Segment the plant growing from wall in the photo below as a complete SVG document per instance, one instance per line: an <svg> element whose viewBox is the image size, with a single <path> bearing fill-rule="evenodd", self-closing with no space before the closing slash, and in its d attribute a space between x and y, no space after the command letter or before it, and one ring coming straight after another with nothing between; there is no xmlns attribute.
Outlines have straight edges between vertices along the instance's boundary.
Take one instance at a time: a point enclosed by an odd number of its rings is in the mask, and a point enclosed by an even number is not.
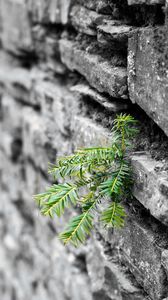
<svg viewBox="0 0 168 300"><path fill-rule="evenodd" d="M38 203L41 209L43 215L52 217L55 215L60 218L64 213L65 209L72 208L73 206L80 207L80 213L71 220L65 229L65 231L61 233L59 237L65 244L70 243L77 246L85 242L86 238L90 233L94 225L94 220L95 216L99 215L99 219L106 227L115 227L119 228L124 226L124 221L126 214L122 204L122 200L130 196L132 183L132 174L129 159L129 154L131 146L131 141L138 131L136 125L137 121L132 116L124 114L120 114L115 118L112 130L112 144L108 147L99 147L85 148L77 150L74 155L59 158L56 165L52 165L49 170L56 180L63 179L64 183L54 184L43 193L36 195L35 199ZM106 200L107 206L102 203L102 198Z"/></svg>

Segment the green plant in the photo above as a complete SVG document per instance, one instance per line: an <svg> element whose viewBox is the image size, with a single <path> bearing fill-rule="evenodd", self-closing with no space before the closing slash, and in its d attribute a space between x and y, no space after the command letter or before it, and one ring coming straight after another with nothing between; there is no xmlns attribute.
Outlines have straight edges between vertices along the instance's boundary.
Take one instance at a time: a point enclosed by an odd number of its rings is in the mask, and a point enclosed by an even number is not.
<svg viewBox="0 0 168 300"><path fill-rule="evenodd" d="M100 221L106 226L116 227L120 228L124 225L124 221L126 214L124 208L121 204L122 200L130 196L132 181L132 174L129 159L129 150L131 147L131 141L138 131L136 125L137 122L131 115L121 114L116 117L113 123L112 134L112 144L108 147L96 147L80 149L76 151L74 155L57 159L57 165L50 166L49 173L53 174L54 179L65 179L69 178L69 182L63 183L55 184L50 187L43 193L35 196L35 199L38 203L41 209L42 215L53 217L54 214L59 217L64 213L65 209L75 206L80 207L81 213L73 218L67 226L64 232L60 234L60 238L66 245L69 241L76 246L85 241L87 235L89 235L94 225L95 211L100 217ZM107 200L107 208L101 203L103 198ZM101 204L103 206L100 211Z"/></svg>

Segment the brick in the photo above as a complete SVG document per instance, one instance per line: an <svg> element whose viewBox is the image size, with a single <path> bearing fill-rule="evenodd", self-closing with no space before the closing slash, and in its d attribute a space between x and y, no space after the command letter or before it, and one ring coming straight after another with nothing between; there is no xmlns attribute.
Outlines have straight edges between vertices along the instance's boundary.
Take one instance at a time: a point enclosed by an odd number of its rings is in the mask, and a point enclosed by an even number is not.
<svg viewBox="0 0 168 300"><path fill-rule="evenodd" d="M86 84L77 84L71 88L71 91L80 95L89 97L99 103L105 108L109 111L113 112L117 112L128 109L129 105L124 101L120 101L118 98L117 100L112 98L110 99L102 94L97 92L97 91Z"/></svg>
<svg viewBox="0 0 168 300"><path fill-rule="evenodd" d="M167 112L168 108L167 99L167 88L168 84L167 75L167 60L166 56L167 50L167 38L166 27L154 28L156 29L150 28L141 29L136 33L129 40L128 67L128 82L130 98L133 103L137 103L162 129L168 136L168 116Z"/></svg>
<svg viewBox="0 0 168 300"><path fill-rule="evenodd" d="M100 92L107 92L112 96L118 98L128 98L127 91L127 75L125 67L116 67L112 65L109 61L104 59L99 55L89 53L77 47L76 43L69 40L60 40L60 47L62 62L67 65L68 68L73 71L77 71L83 75L91 85L95 88Z"/></svg>
<svg viewBox="0 0 168 300"><path fill-rule="evenodd" d="M3 28L2 35L2 41L3 47L9 51L14 53L18 55L20 54L24 54L26 52L33 52L32 41L31 28L26 0L21 1L19 0L2 0L0 5ZM10 15L9 13L10 10Z"/></svg>

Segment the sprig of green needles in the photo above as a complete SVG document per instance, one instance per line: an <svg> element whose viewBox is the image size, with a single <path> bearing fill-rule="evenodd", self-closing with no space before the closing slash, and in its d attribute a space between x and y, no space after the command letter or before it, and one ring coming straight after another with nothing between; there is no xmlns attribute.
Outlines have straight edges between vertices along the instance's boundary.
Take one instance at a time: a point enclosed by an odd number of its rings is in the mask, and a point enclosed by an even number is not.
<svg viewBox="0 0 168 300"><path fill-rule="evenodd" d="M49 173L53 175L55 180L64 179L65 183L54 184L43 193L39 194L34 197L38 203L43 215L52 217L55 215L60 218L64 213L65 209L76 207L80 207L81 214L74 216L65 229L59 236L62 241L66 244L70 242L76 247L85 242L86 238L90 233L94 225L94 221L95 215L99 215L100 222L109 227L115 227L120 228L124 226L124 220L126 216L122 201L131 195L132 177L132 173L129 158L129 154L131 147L131 141L138 134L137 122L132 116L124 114L119 114L113 122L112 133L112 144L107 147L97 147L78 149L73 155L59 158L56 165L50 166ZM107 207L100 208L102 198L107 199Z"/></svg>

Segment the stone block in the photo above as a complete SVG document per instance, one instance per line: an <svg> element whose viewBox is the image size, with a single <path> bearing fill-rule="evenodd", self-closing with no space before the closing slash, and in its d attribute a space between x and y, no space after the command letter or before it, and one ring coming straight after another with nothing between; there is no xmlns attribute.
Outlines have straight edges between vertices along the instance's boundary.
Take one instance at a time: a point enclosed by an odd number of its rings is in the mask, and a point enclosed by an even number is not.
<svg viewBox="0 0 168 300"><path fill-rule="evenodd" d="M16 164L12 164L12 163L7 155L1 151L0 152L0 159L1 157L0 167L1 179L0 183L1 189L7 191L9 199L12 201L14 201L18 200L21 196L21 191L25 189L23 178L23 169L22 165Z"/></svg>
<svg viewBox="0 0 168 300"><path fill-rule="evenodd" d="M46 72L51 72L58 74L63 74L67 71L66 67L62 64L60 58L59 45L59 41L61 33L61 30L59 29L54 32L50 33L50 30L46 29L48 28L46 27L41 24L37 24L33 27L32 32L33 40L35 52L37 57L38 57L40 68L44 70Z"/></svg>
<svg viewBox="0 0 168 300"><path fill-rule="evenodd" d="M79 0L79 3L84 6L88 8L89 9L96 11L99 13L107 14L109 15L116 13L117 15L117 8L115 7L117 7L111 0L111 2L108 0L89 0L87 1L83 0Z"/></svg>
<svg viewBox="0 0 168 300"><path fill-rule="evenodd" d="M8 66L2 66L1 64L0 75L0 83L6 90L9 93L15 98L24 102L29 102L29 95L31 88L31 81L30 72L24 69L20 68L13 68L13 69Z"/></svg>
<svg viewBox="0 0 168 300"><path fill-rule="evenodd" d="M148 155L137 155L131 157L134 175L134 181L135 181L133 193L136 198L145 206L155 218L159 220L166 225L168 225L168 203L167 199L168 195L168 176L166 171L160 171L163 169L164 163L156 161Z"/></svg>
<svg viewBox="0 0 168 300"><path fill-rule="evenodd" d="M32 13L32 18L35 23L52 24L62 24L64 25L68 23L68 19L69 11L71 3L71 0L63 0L65 1L59 0L47 0L49 1L43 0L39 0L35 1L33 0L29 0L29 8Z"/></svg>
<svg viewBox="0 0 168 300"><path fill-rule="evenodd" d="M4 133L5 136L5 132L6 133L12 137L15 138L16 135L20 133L19 132L21 133L22 123L23 116L22 113L22 107L19 102L15 101L12 97L6 94L4 95L3 95L1 104L2 106L2 117L3 121L1 124L1 129ZM11 125L12 123L12 127Z"/></svg>
<svg viewBox="0 0 168 300"><path fill-rule="evenodd" d="M44 120L40 118L40 116L31 109L27 108L25 112L25 114L23 122L23 152L24 156L32 160L33 161L35 166L39 168L46 173L48 169L48 162L54 162L55 160L56 154L56 150L47 134Z"/></svg>
<svg viewBox="0 0 168 300"><path fill-rule="evenodd" d="M73 95L63 83L61 86L59 80L55 79L52 83L46 80L37 80L34 86L31 97L33 99L32 102L36 101L40 103L41 111L41 118L44 120L46 132L48 136L51 140L54 147L58 150L60 154L68 151L68 139L70 136L70 126L71 120L78 112L78 97ZM57 146L59 142L59 147Z"/></svg>
<svg viewBox="0 0 168 300"><path fill-rule="evenodd" d="M145 295L141 289L135 286L133 281L125 270L120 265L117 261L117 255L114 257L108 257L105 253L103 245L93 237L88 244L86 255L87 268L89 276L91 280L92 293L96 296L95 299L107 299L124 300L128 299L133 300L144 300Z"/></svg>
<svg viewBox="0 0 168 300"><path fill-rule="evenodd" d="M77 71L85 77L90 84L100 92L105 92L109 93L113 97L126 99L128 98L127 91L127 73L125 67L117 67L113 65L107 60L103 59L100 55L95 54L91 54L86 51L82 50L77 44L69 40L60 40L60 48L62 61L69 69L73 71Z"/></svg>
<svg viewBox="0 0 168 300"><path fill-rule="evenodd" d="M155 219L149 220L143 216L137 211L133 213L129 210L127 210L127 216L126 223L123 229L119 230L115 230L114 234L112 234L110 239L113 247L115 243L120 250L120 258L123 263L127 266L135 277L137 281L144 289L149 296L153 299L160 300L168 295L168 280L166 275L166 271L163 267L161 259L162 252L167 248L167 232L165 228L161 228L160 224L155 222Z"/></svg>
<svg viewBox="0 0 168 300"><path fill-rule="evenodd" d="M43 80L37 80L32 91L32 95L31 96L32 102L36 101L40 104L42 115L47 121L48 126L48 130L51 133L55 134L59 132L59 131L65 134L65 123L64 104L64 100L65 90L60 86L58 82L51 82Z"/></svg>
<svg viewBox="0 0 168 300"><path fill-rule="evenodd" d="M128 5L144 5L142 4L149 5L155 5L160 4L158 5L163 5L165 4L165 0L128 0Z"/></svg>
<svg viewBox="0 0 168 300"><path fill-rule="evenodd" d="M167 108L168 110L167 93L168 86L167 67L168 65L166 56L167 50L167 33L166 28L162 27L156 28L147 28L141 29L132 36L129 40L128 65L128 79L129 93L131 101L138 104L162 129L168 136L168 119Z"/></svg>
<svg viewBox="0 0 168 300"><path fill-rule="evenodd" d="M167 277L168 275L168 250L164 250L162 253L161 260L162 258L162 264L164 267L166 271ZM164 299L165 300L168 298Z"/></svg>
<svg viewBox="0 0 168 300"><path fill-rule="evenodd" d="M130 105L125 102L127 101L120 101L119 99L115 99L107 97L100 93L99 93L94 89L90 87L87 83L82 83L84 84L78 84L74 86L72 86L71 91L82 96L89 97L93 100L99 103L105 108L109 111L114 112L116 112L115 113L123 110L127 110L129 106Z"/></svg>
<svg viewBox="0 0 168 300"><path fill-rule="evenodd" d="M71 125L72 135L72 141L74 145L75 148L83 147L100 146L104 146L109 144L109 132L97 124L93 123L91 120L79 116L75 116Z"/></svg>
<svg viewBox="0 0 168 300"><path fill-rule="evenodd" d="M101 24L106 20L110 18L110 16L107 16L99 14L96 12L92 10L90 10L84 7L79 5L76 5L72 7L70 15L71 22L77 31L84 33L88 35L95 36L97 35L97 30L96 30L98 25Z"/></svg>
<svg viewBox="0 0 168 300"><path fill-rule="evenodd" d="M6 50L14 53L18 55L26 53L30 53L33 51L33 47L31 29L31 25L29 17L28 9L26 0L21 1L19 0L2 0L0 5L2 22L3 26L2 35L2 42L3 46Z"/></svg>
<svg viewBox="0 0 168 300"><path fill-rule="evenodd" d="M0 80L1 90L10 95L15 99L18 100L24 104L25 104L37 107L39 106L39 102L36 101L36 99L31 98L30 95L36 80L36 78L42 78L46 75L35 67L30 70L16 66L5 65L1 63L0 74Z"/></svg>
<svg viewBox="0 0 168 300"><path fill-rule="evenodd" d="M97 37L98 41L101 45L107 46L108 45L118 50L118 49L122 50L125 48L127 48L128 43L128 39L131 35L132 32L134 28L131 26L125 25L120 23L122 22L118 21L106 21L105 24L101 25L100 25L97 27L98 33Z"/></svg>

